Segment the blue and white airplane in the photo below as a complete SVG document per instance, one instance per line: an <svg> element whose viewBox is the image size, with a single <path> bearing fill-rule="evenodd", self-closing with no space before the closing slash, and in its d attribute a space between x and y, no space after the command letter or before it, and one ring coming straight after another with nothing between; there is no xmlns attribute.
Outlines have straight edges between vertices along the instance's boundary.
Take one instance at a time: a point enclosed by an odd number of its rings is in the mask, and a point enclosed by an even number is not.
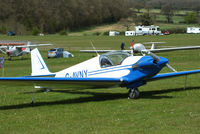
<svg viewBox="0 0 200 134"><path fill-rule="evenodd" d="M50 72L48 68L40 54L37 48L31 51L32 72L31 76L17 77L0 77L0 84L6 84L10 85L11 81L13 84L11 85L33 85L40 88L57 88L74 89L99 88L122 87L129 89L129 98L134 99L139 97L139 92L138 87L143 85L150 81L166 78L191 74L200 73L200 70L195 70L178 72L173 68L169 64L168 59L154 55L151 51L146 49L142 44L135 44L133 50L139 52L143 54L143 56L135 56L125 51L113 51L100 55L88 60L78 64L55 73ZM165 66L174 71L169 73L158 74Z"/></svg>

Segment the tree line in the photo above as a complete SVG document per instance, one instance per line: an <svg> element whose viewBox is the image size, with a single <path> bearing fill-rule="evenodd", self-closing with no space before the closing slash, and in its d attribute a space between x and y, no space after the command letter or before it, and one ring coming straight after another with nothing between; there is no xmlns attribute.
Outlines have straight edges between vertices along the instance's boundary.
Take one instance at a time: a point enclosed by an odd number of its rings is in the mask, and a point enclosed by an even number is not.
<svg viewBox="0 0 200 134"><path fill-rule="evenodd" d="M83 27L88 27L92 25L96 25L115 22L119 20L123 17L128 17L128 12L129 5L130 0L0 0L0 32L4 32L10 29L14 30L18 32L30 31L34 29L34 28L38 29L42 32L47 33L54 33L58 32L62 30L77 30Z"/></svg>
<svg viewBox="0 0 200 134"><path fill-rule="evenodd" d="M189 10L200 11L200 1L198 0L133 0L131 1L135 3L135 6L134 7L138 9L145 8L151 8L162 9L163 6L169 5L173 8L177 10Z"/></svg>
<svg viewBox="0 0 200 134"><path fill-rule="evenodd" d="M82 28L89 27L93 25L98 25L108 23L113 23L127 18L131 16L134 20L136 24L139 21L145 21L151 19L149 14L141 15L139 20L136 14L134 9L137 9L138 13L143 8L149 11L154 8L161 9L161 14L167 15L168 22L170 22L175 10L180 10L184 9L188 10L192 10L198 13L200 9L200 0L138 0L0 0L0 33L5 33L10 30L12 30L18 33L25 34L34 30L37 30L43 33L56 33L62 31L70 31L81 30Z"/></svg>

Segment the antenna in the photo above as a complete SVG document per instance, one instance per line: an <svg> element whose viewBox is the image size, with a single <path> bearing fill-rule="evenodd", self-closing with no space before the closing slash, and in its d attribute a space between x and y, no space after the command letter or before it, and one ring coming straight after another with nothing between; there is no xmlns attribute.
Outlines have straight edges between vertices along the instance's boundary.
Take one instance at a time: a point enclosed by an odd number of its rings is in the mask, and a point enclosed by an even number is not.
<svg viewBox="0 0 200 134"><path fill-rule="evenodd" d="M152 51L155 47L155 43L153 41L152 43L151 49Z"/></svg>
<svg viewBox="0 0 200 134"><path fill-rule="evenodd" d="M97 55L98 56L100 55L98 53L91 40L90 41L90 42L93 48Z"/></svg>

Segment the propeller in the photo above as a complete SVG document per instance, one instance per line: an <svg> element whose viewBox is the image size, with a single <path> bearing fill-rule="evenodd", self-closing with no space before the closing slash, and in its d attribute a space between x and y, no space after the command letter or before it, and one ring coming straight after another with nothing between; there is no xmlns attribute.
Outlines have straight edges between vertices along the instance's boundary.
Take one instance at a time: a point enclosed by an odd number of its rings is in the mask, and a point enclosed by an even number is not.
<svg viewBox="0 0 200 134"><path fill-rule="evenodd" d="M155 61L156 63L160 61L160 60L159 56L158 56L150 51L146 49L144 45L140 43L135 44L132 48L134 53L135 52L140 52L144 57L146 54L151 56ZM166 66L171 70L174 72L178 72L176 70L167 63Z"/></svg>

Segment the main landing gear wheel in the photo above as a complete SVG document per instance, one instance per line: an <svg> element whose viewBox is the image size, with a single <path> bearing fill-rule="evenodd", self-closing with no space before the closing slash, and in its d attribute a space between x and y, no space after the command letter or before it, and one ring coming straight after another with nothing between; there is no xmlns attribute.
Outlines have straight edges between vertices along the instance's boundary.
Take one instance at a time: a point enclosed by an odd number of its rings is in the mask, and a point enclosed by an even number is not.
<svg viewBox="0 0 200 134"><path fill-rule="evenodd" d="M139 92L138 88L133 88L129 90L129 98L132 99L138 99L139 97Z"/></svg>

